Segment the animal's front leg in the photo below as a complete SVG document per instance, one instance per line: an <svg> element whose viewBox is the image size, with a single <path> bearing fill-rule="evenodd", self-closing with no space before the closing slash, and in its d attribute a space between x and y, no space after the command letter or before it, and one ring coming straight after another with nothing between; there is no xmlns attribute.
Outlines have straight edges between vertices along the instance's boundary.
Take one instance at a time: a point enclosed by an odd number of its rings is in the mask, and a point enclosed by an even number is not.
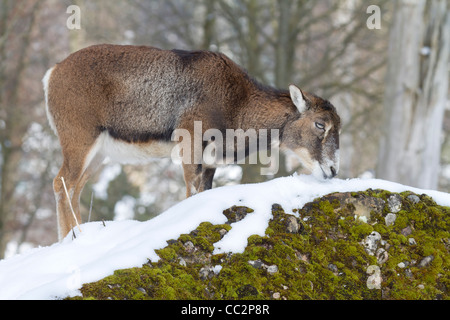
<svg viewBox="0 0 450 320"><path fill-rule="evenodd" d="M200 164L183 164L184 178L186 186L186 197L190 197L190 196L202 191L200 186L202 179L202 165Z"/></svg>
<svg viewBox="0 0 450 320"><path fill-rule="evenodd" d="M213 180L216 169L217 168L206 168L204 167L202 171L201 180L199 188L199 192L200 192L211 189L212 187Z"/></svg>

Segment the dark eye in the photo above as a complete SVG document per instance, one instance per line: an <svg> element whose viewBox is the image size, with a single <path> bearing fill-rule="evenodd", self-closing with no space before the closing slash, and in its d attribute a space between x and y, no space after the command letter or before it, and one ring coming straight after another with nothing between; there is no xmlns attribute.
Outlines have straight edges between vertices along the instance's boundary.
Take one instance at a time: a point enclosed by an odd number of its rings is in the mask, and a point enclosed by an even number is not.
<svg viewBox="0 0 450 320"><path fill-rule="evenodd" d="M315 122L316 129L317 128L321 130L324 130L325 126L324 124L317 122Z"/></svg>

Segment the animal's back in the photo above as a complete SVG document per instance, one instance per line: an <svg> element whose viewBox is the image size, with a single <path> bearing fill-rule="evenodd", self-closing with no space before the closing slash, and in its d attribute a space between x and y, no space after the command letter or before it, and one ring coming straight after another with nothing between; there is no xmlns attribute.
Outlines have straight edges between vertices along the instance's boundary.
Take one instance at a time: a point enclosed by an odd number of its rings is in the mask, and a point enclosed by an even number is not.
<svg viewBox="0 0 450 320"><path fill-rule="evenodd" d="M51 75L53 92L49 93L49 110L53 117L62 118L64 114L73 114L68 122L86 122L96 126L98 130L107 130L113 137L130 142L145 141L152 139L169 140L172 132L178 125L183 114L187 112L195 112L194 108L216 108L218 112L230 102L226 99L235 99L244 96L241 87L245 72L223 55L205 51L187 51L175 50L169 51L151 47L141 46L95 45L74 53L56 66ZM231 86L239 92L227 93ZM77 108L75 113L67 108Z"/></svg>

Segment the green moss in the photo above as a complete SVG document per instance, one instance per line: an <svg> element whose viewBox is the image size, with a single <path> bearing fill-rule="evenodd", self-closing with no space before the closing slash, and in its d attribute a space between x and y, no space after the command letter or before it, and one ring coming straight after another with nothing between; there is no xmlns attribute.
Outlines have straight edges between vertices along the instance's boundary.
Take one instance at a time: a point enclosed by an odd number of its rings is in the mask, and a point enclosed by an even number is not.
<svg viewBox="0 0 450 320"><path fill-rule="evenodd" d="M218 225L203 222L193 231L169 242L168 246L156 251L160 258L159 262L149 262L141 267L117 271L112 275L94 283L84 284L81 291L83 299L275 299L386 299L450 299L450 208L437 206L431 198L421 195L418 204L407 199L411 192L402 193L402 206L393 225L386 226L384 218L389 211L387 201L392 194L386 190L370 190L350 193L343 198L341 194L335 194L324 200L320 198L296 210L297 219L288 214L278 205L273 206L271 220L264 236L253 235L248 238L248 245L242 254L213 254L214 243L220 240L231 228L230 224ZM355 200L372 198L386 200L385 206L371 210L369 224L354 218ZM380 264L376 256L368 254L361 242L375 230L382 236L377 248L386 251L388 259ZM370 276L367 272L369 266L378 266L382 280L380 289L369 289L367 282ZM231 219L240 219L253 210L243 207L233 207L223 212ZM213 272L213 266L222 266L221 272ZM348 196L352 198L345 203L339 200Z"/></svg>
<svg viewBox="0 0 450 320"><path fill-rule="evenodd" d="M328 201L322 201L320 202L319 203L319 208L324 214L331 215L334 213L334 208L335 210L336 206L334 206ZM337 202L332 202L335 203Z"/></svg>
<svg viewBox="0 0 450 320"><path fill-rule="evenodd" d="M354 240L360 241L367 236L373 231L373 227L371 225L359 221L353 225L350 229L350 232Z"/></svg>
<svg viewBox="0 0 450 320"><path fill-rule="evenodd" d="M163 259L169 261L173 260L177 257L177 253L176 252L173 248L169 247L159 250L156 250L156 253Z"/></svg>

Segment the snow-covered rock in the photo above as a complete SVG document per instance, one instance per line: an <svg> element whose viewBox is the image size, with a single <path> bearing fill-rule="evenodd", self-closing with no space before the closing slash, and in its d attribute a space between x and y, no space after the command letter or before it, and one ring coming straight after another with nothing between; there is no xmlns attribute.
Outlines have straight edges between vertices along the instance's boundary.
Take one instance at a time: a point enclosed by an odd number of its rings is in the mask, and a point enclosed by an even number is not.
<svg viewBox="0 0 450 320"><path fill-rule="evenodd" d="M154 263L160 259L155 250L163 248L167 245L167 240L174 239L195 229L203 222L214 224L225 224L228 218L222 212L233 206L243 206L254 209L242 219L231 224L231 229L218 241L214 243L213 254L244 252L248 239L252 235L264 236L272 215L272 204L277 203L288 213L296 214L292 209L298 209L317 198L335 192L355 192L370 189L381 189L396 192L411 191L417 194L426 194L432 197L439 205L450 206L450 194L429 190L422 190L378 179L361 179L318 181L311 176L296 175L258 184L231 186L213 189L194 196L181 202L154 218L146 222L130 221L107 221L105 225L101 222L92 222L80 225L82 232L76 231L76 239L69 235L61 242L47 247L34 248L0 262L0 299L52 299L61 297L78 295L82 284L99 280L112 274L114 270L141 266L149 260Z"/></svg>

